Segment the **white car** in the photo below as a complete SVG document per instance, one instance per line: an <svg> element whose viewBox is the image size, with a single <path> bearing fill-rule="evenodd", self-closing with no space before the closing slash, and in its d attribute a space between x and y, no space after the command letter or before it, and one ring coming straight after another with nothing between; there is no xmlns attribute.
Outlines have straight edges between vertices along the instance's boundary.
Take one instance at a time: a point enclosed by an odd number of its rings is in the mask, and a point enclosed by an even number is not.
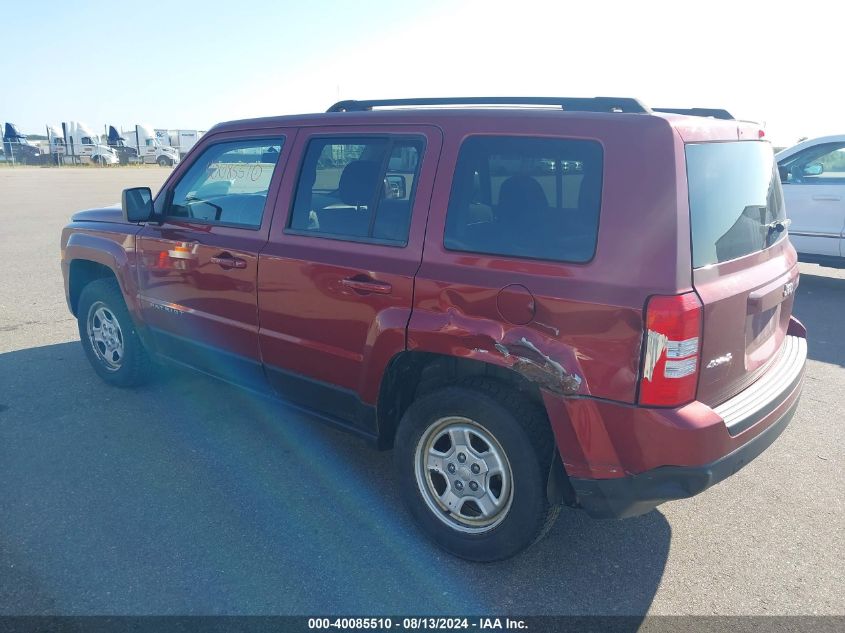
<svg viewBox="0 0 845 633"><path fill-rule="evenodd" d="M784 193L787 217L791 219L789 230L790 238L799 254L799 258L804 261L845 268L845 246L842 241L845 234L845 135L834 135L807 140L779 152L776 156Z"/></svg>

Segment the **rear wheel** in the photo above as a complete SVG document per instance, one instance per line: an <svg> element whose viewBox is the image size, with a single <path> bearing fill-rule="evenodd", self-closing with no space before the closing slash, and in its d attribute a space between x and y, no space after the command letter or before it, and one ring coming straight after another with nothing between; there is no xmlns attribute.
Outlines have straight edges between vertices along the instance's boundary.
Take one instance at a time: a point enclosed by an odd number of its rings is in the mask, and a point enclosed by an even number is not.
<svg viewBox="0 0 845 633"><path fill-rule="evenodd" d="M415 401L406 412L397 431L395 457L401 491L407 505L420 526L436 543L454 555L477 561L493 561L513 556L541 538L556 518L560 507L550 505L546 495L546 482L555 447L549 424L542 409L503 384L485 379L473 379L458 386L438 390Z"/></svg>
<svg viewBox="0 0 845 633"><path fill-rule="evenodd" d="M114 277L92 281L82 290L77 310L79 334L85 353L96 372L104 381L117 386L126 387L141 384L146 381L151 372L151 361L135 329L118 284Z"/></svg>

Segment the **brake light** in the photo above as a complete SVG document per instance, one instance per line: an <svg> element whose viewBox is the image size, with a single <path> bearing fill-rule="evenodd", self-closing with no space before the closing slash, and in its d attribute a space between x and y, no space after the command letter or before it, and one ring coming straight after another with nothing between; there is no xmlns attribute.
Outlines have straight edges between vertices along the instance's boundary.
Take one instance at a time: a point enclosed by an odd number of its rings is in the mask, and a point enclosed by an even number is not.
<svg viewBox="0 0 845 633"><path fill-rule="evenodd" d="M664 296L658 295L650 297L646 306L646 336L639 396L639 404L651 406L679 406L694 400L698 380L702 311L702 304L696 293L690 292L680 295Z"/></svg>

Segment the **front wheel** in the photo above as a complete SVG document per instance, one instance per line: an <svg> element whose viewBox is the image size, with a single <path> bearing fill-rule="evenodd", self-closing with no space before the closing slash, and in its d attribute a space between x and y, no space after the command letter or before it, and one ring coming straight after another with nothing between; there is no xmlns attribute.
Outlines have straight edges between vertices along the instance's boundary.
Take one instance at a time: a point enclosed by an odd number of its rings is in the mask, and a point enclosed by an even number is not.
<svg viewBox="0 0 845 633"><path fill-rule="evenodd" d="M127 387L141 384L146 381L151 372L151 361L135 329L117 282L113 277L93 281L84 287L80 295L77 312L79 335L88 360L101 378L106 382L116 386Z"/></svg>
<svg viewBox="0 0 845 633"><path fill-rule="evenodd" d="M410 511L422 529L439 545L454 555L476 561L495 561L513 556L541 538L551 526L559 511L559 506L551 506L546 495L546 482L555 447L548 421L542 409L503 384L485 379L473 379L458 386L438 390L413 402L403 417L396 436L395 460L401 492Z"/></svg>
<svg viewBox="0 0 845 633"><path fill-rule="evenodd" d="M157 160L157 162L160 166L165 167L170 166L174 163L173 162L172 160L165 156L160 156Z"/></svg>

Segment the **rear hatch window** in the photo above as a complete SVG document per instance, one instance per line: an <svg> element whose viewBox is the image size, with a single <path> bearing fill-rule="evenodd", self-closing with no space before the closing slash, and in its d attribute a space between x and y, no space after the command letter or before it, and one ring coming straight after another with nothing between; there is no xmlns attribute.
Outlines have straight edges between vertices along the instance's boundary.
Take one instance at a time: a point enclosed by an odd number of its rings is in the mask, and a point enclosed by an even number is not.
<svg viewBox="0 0 845 633"><path fill-rule="evenodd" d="M693 284L703 304L702 341L697 399L711 406L718 405L753 383L776 361L782 347L792 309L798 274L794 251L790 247L780 221L784 220L783 196L771 145L761 141L694 143L686 146L691 228Z"/></svg>
<svg viewBox="0 0 845 633"><path fill-rule="evenodd" d="M785 236L785 232L778 232L774 227L775 223L784 219L784 207L782 194L771 145L765 142L745 142L690 144L686 145L686 154L692 238L693 267L697 268L727 261L767 248Z"/></svg>

